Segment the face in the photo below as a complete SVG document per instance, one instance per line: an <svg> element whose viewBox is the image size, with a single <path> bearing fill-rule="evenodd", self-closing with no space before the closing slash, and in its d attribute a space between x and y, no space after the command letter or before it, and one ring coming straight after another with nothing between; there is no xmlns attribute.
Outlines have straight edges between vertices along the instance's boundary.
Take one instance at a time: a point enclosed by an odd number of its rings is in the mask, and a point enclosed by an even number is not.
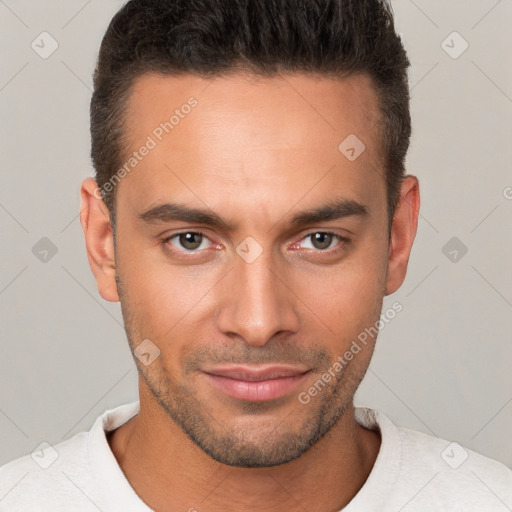
<svg viewBox="0 0 512 512"><path fill-rule="evenodd" d="M237 74L209 81L191 75L176 77L149 75L137 79L128 105L126 124L133 152L145 145L150 148L116 186L116 252L91 255L101 235L91 235L89 256L103 298L120 301L130 346L135 353L140 343L150 355L144 363L136 357L141 386L147 388L153 407L159 407L205 452L221 463L244 467L268 467L296 459L333 427L347 409L370 361L376 339L370 339L341 369L335 364L361 332L379 322L383 297L398 288L405 275L406 262L414 234L404 228L409 237L393 256L389 242L386 196L377 98L368 77L360 75L338 80L295 74L271 79ZM355 160L351 151L341 152L338 145L353 133L366 147ZM327 372L331 376L313 393L307 393ZM97 213L94 222L99 226L106 218ZM162 125L173 113L172 128ZM352 138L356 156L361 145ZM100 212L102 202L91 197Z"/></svg>

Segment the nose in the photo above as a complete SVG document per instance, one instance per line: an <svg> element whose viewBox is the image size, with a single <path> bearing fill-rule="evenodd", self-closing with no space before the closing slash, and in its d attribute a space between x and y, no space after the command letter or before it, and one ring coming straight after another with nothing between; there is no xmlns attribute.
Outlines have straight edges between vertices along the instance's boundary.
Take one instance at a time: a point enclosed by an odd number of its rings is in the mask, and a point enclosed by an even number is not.
<svg viewBox="0 0 512 512"><path fill-rule="evenodd" d="M249 263L238 257L235 258L234 266L223 281L223 288L222 297L217 312L217 328L223 333L230 336L239 335L249 344L255 346L262 346L279 333L285 332L294 333L298 331L300 324L300 320L296 306L298 301L284 275L272 261L272 255L264 252L256 260Z"/></svg>

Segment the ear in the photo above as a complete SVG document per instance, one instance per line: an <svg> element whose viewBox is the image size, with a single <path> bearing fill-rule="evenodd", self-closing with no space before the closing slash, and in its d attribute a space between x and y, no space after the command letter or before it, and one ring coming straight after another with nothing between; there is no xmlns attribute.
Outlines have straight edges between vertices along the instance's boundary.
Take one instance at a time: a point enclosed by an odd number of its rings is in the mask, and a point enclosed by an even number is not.
<svg viewBox="0 0 512 512"><path fill-rule="evenodd" d="M96 182L93 178L87 178L81 184L81 203L80 220L84 233L89 264L96 280L99 293L106 300L112 302L120 301L115 279L116 271L113 236L108 209L104 202Z"/></svg>
<svg viewBox="0 0 512 512"><path fill-rule="evenodd" d="M420 205L419 182L415 176L407 175L402 182L399 202L394 214L389 247L388 262L386 282L385 295L390 295L399 289L405 278L410 254L417 230L418 217Z"/></svg>

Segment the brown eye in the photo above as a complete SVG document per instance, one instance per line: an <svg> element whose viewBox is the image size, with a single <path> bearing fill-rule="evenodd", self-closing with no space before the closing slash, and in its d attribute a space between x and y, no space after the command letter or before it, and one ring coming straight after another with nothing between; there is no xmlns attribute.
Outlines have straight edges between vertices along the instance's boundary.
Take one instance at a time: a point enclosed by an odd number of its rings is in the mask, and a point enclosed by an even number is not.
<svg viewBox="0 0 512 512"><path fill-rule="evenodd" d="M333 234L324 232L319 232L308 235L311 239L313 245L316 249L323 250L327 249L330 247L333 240Z"/></svg>
<svg viewBox="0 0 512 512"><path fill-rule="evenodd" d="M203 235L196 233L191 232L189 233L184 233L180 234L178 239L180 244L185 248L189 250L195 250L199 248L203 239Z"/></svg>
<svg viewBox="0 0 512 512"><path fill-rule="evenodd" d="M173 246L173 248L183 252L190 251L201 250L208 247L208 239L203 233L197 232L183 232L172 235L163 241Z"/></svg>
<svg viewBox="0 0 512 512"><path fill-rule="evenodd" d="M332 232L317 231L315 232L311 232L303 237L300 242L296 243L295 249L306 249L313 253L334 255L334 254L344 250L351 242L348 238L344 237Z"/></svg>

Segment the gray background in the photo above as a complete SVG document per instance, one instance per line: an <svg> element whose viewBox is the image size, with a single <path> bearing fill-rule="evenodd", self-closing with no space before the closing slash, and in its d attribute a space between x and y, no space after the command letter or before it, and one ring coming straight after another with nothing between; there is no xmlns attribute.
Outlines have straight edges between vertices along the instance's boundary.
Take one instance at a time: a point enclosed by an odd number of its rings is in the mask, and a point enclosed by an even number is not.
<svg viewBox="0 0 512 512"><path fill-rule="evenodd" d="M386 299L384 310L398 299L405 309L382 330L371 367L357 395L355 403L383 410L395 423L452 440L512 466L512 390L510 318L512 305L511 238L512 187L511 163L512 70L510 64L512 5L511 0L395 0L393 4L398 25L413 65L410 74L414 134L408 158L408 172L419 176L422 201L419 229L405 283L397 293ZM54 444L90 427L96 417L108 408L137 399L137 373L125 338L119 304L110 304L100 297L88 265L78 213L80 180L91 174L88 115L94 64L102 35L121 2L100 0L0 0L0 36L2 44L2 65L0 71L1 144L0 159L0 433L0 464L29 452L44 441ZM60 44L51 56L43 60L30 45L45 30ZM43 263L31 250L45 236L58 248ZM467 50L455 59L463 44L456 31L470 44Z"/></svg>

